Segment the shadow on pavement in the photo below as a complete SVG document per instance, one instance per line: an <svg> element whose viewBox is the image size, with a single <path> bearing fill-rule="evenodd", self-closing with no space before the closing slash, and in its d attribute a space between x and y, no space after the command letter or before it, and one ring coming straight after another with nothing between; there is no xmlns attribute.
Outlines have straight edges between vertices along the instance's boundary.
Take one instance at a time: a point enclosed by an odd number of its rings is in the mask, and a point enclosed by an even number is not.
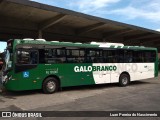
<svg viewBox="0 0 160 120"><path fill-rule="evenodd" d="M144 84L153 84L151 82L145 81L132 81L129 85L131 86Z"/></svg>
<svg viewBox="0 0 160 120"><path fill-rule="evenodd" d="M106 84L102 84L92 85L88 85L76 86L66 87L62 88L62 91L66 91L79 90L89 90L87 89L92 90L107 88L108 87L109 88L116 87L120 87L118 83L108 83ZM129 86L136 86L134 85L138 86L136 85L150 84L150 82L142 81L134 81L130 83Z"/></svg>
<svg viewBox="0 0 160 120"><path fill-rule="evenodd" d="M59 92L71 91L84 90L95 90L107 88L119 87L118 83L112 83L110 84L106 84L90 85L75 86L67 87L63 87ZM39 94L43 94L43 91L41 90L33 90L17 91L9 91L4 89L1 93L0 91L0 96L2 96L6 98L15 99L16 99L16 96L23 96L28 95ZM134 85L138 86L139 85L150 84L150 82L142 81L135 81L131 82L129 86L136 86Z"/></svg>
<svg viewBox="0 0 160 120"><path fill-rule="evenodd" d="M0 92L0 96L2 96L6 98L12 99L16 99L17 96L23 96L37 94L42 94L42 90L33 90L19 91L14 91L2 90L4 91Z"/></svg>

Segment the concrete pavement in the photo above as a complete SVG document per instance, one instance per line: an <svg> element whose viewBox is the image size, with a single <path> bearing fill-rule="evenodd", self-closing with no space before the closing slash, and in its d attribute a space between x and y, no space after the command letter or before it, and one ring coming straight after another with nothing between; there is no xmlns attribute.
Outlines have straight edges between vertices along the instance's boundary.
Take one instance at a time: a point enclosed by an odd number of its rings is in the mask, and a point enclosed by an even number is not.
<svg viewBox="0 0 160 120"><path fill-rule="evenodd" d="M54 94L43 94L41 90L14 92L5 91L1 93L0 94L0 111L7 111L24 110L47 111L160 111L160 82L159 78L157 79L150 79L131 83L129 86L125 87L120 87L116 84L111 84L99 85L89 86L75 87L63 88L63 90ZM83 118L78 118L81 119Z"/></svg>

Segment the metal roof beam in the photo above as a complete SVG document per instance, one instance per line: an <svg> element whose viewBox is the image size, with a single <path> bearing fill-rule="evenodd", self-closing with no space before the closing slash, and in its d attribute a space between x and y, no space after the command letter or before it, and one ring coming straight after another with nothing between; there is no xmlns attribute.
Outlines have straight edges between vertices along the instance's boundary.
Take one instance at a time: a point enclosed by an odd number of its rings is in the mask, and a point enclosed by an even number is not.
<svg viewBox="0 0 160 120"><path fill-rule="evenodd" d="M80 29L75 32L79 35L87 32L92 31L99 28L100 27L106 24L106 23L101 22L99 23L98 23L91 25L88 26Z"/></svg>
<svg viewBox="0 0 160 120"><path fill-rule="evenodd" d="M103 38L107 38L112 35L115 34L117 34L121 32L126 31L126 29L121 29L119 30L115 30L103 33ZM128 30L128 29L127 28L127 30Z"/></svg>
<svg viewBox="0 0 160 120"><path fill-rule="evenodd" d="M41 30L41 31L52 26L57 23L64 19L64 17L68 16L64 14L60 14L56 16L51 19L48 20L43 23L42 22L39 26L39 30Z"/></svg>
<svg viewBox="0 0 160 120"><path fill-rule="evenodd" d="M141 40L137 40L135 41L133 40L129 42L129 41L125 43L130 43L134 45L140 44L143 45L147 45L152 43L156 43L155 42L160 40L160 36L154 36L156 37L151 37L153 38L149 40L148 41L149 37ZM158 45L158 42L157 43Z"/></svg>
<svg viewBox="0 0 160 120"><path fill-rule="evenodd" d="M150 41L153 42L149 44L150 45L155 46L160 46L160 41L159 43L158 40L160 40L160 38L155 40L157 40L157 41L157 42L152 41L154 42ZM144 44L146 43L143 44L145 45L149 45L148 44Z"/></svg>
<svg viewBox="0 0 160 120"><path fill-rule="evenodd" d="M141 37L139 37L134 40L138 40L148 38L146 39L151 38L157 35L155 34L149 34Z"/></svg>
<svg viewBox="0 0 160 120"><path fill-rule="evenodd" d="M153 42L160 41L160 36L156 36L156 37L151 38L153 39L148 40L148 38L147 38L140 42L143 44L144 43L149 43Z"/></svg>
<svg viewBox="0 0 160 120"><path fill-rule="evenodd" d="M48 41L53 40L55 40L53 39L60 41L65 41L80 42L84 42L97 41L101 39L97 37L97 38L94 37L80 36L77 37L77 35L68 35L61 33L62 34L50 32L44 32L43 36L44 38L45 39L50 40Z"/></svg>
<svg viewBox="0 0 160 120"><path fill-rule="evenodd" d="M0 5L3 1L4 0L0 0Z"/></svg>
<svg viewBox="0 0 160 120"><path fill-rule="evenodd" d="M143 34L134 36L133 39L131 36L131 39L128 39L124 38L124 42L132 41L141 40L143 39L152 37L156 35L157 34L149 33L145 33Z"/></svg>
<svg viewBox="0 0 160 120"><path fill-rule="evenodd" d="M153 43L160 40L160 36L156 36L155 34L155 37L150 37L140 40L139 41L140 44L144 44L145 45ZM150 40L148 39L151 38Z"/></svg>
<svg viewBox="0 0 160 120"><path fill-rule="evenodd" d="M103 34L104 38L111 38L120 36L132 31L135 31L132 29L126 28L128 29L118 30L114 32L109 32L105 34Z"/></svg>
<svg viewBox="0 0 160 120"><path fill-rule="evenodd" d="M156 45L150 45L150 47L153 47L160 48L160 44Z"/></svg>
<svg viewBox="0 0 160 120"><path fill-rule="evenodd" d="M130 39L137 39L139 37L143 37L151 33L146 32L148 33L144 32L146 33L141 33L137 34L124 37L124 41L125 39L126 41Z"/></svg>

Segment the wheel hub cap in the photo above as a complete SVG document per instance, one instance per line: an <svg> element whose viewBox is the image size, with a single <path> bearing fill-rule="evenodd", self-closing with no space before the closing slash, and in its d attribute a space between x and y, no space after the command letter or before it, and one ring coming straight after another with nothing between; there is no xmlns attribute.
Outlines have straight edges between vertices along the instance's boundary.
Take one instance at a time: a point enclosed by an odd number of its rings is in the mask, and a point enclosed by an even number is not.
<svg viewBox="0 0 160 120"><path fill-rule="evenodd" d="M124 77L122 80L123 85L124 84L127 84L128 80L127 77Z"/></svg>
<svg viewBox="0 0 160 120"><path fill-rule="evenodd" d="M55 88L55 83L51 81L49 83L48 81L47 88L50 90L54 90Z"/></svg>

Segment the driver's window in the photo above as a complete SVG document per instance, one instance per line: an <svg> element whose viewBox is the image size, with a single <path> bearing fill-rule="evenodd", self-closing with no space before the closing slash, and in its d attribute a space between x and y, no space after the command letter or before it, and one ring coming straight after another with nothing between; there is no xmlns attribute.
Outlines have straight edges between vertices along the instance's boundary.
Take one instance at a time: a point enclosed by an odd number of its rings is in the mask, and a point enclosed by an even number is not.
<svg viewBox="0 0 160 120"><path fill-rule="evenodd" d="M17 64L37 64L38 56L38 52L36 51L32 51L18 50L17 53Z"/></svg>

